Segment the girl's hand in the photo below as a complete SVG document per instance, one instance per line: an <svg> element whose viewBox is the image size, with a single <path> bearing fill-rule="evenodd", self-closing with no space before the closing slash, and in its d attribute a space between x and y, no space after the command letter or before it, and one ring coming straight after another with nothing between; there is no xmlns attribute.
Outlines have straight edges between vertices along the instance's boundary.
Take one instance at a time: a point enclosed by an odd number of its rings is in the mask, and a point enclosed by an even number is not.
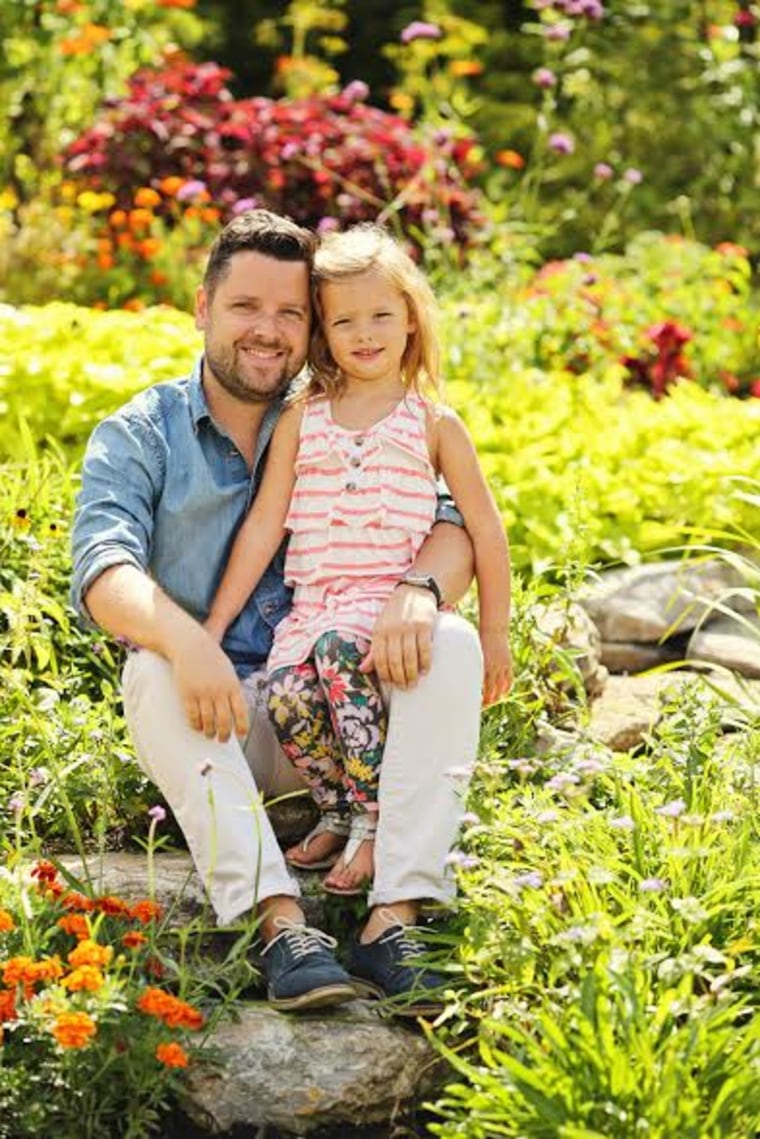
<svg viewBox="0 0 760 1139"><path fill-rule="evenodd" d="M226 629L226 624L210 614L203 623L203 627L211 636L217 644L221 645Z"/></svg>
<svg viewBox="0 0 760 1139"><path fill-rule="evenodd" d="M484 632L480 633L480 638L484 661L483 706L494 704L508 694L513 682L513 664L507 632Z"/></svg>

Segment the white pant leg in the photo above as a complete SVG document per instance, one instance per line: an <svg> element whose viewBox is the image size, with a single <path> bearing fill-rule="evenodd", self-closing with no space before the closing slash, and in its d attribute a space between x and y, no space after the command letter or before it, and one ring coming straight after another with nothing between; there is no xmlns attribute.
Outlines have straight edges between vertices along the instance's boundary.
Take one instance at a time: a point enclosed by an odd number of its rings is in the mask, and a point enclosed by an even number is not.
<svg viewBox="0 0 760 1139"><path fill-rule="evenodd" d="M265 792L290 779L290 788L298 786L269 726L267 715L256 707L255 685L245 685L246 697L253 702L251 732L246 742L246 755L235 737L223 744L190 728L175 686L171 668L163 658L145 649L129 655L121 681L125 713L139 762L167 800L186 839L195 864L220 924L227 924L250 909L258 901L276 894L298 896L300 890L288 870L261 800L247 755L255 753L262 770L262 788Z"/></svg>
<svg viewBox="0 0 760 1139"><path fill-rule="evenodd" d="M371 906L404 900L451 900L456 886L445 862L460 825L469 778L460 772L474 764L478 748L482 691L482 655L476 630L464 619L452 613L442 613L435 626L431 669L411 690L389 689L389 727L379 780L379 814L375 853L375 880L368 900Z"/></svg>

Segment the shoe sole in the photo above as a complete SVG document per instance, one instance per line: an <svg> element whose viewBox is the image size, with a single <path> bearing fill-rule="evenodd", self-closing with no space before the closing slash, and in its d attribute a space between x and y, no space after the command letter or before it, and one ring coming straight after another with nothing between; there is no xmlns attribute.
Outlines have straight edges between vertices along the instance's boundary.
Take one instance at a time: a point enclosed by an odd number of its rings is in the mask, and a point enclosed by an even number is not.
<svg viewBox="0 0 760 1139"><path fill-rule="evenodd" d="M386 1002L384 1010L392 1015L400 1017L417 1018L423 1016L434 1016L441 1012L444 1002L412 1003L401 1003L402 998L395 998L390 996L379 986L362 978L352 975L351 979L358 997L362 999L378 1000Z"/></svg>
<svg viewBox="0 0 760 1139"><path fill-rule="evenodd" d="M342 984L335 984L311 990L293 997L285 998L278 998L272 994L271 989L268 993L268 1002L273 1009L281 1011L290 1011L321 1008L339 1005L356 999L358 994L354 985Z"/></svg>

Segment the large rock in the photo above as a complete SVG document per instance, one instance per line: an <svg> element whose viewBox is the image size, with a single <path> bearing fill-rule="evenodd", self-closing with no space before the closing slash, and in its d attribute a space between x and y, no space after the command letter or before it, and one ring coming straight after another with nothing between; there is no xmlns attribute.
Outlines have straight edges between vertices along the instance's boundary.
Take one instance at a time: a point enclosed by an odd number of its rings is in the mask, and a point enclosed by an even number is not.
<svg viewBox="0 0 760 1139"><path fill-rule="evenodd" d="M420 1032L383 1019L365 1002L358 1001L318 1016L280 1014L264 1005L251 1004L238 1008L236 1020L224 1020L208 1039L218 1056L218 1066L200 1066L192 1073L183 1107L192 1120L210 1134L221 1135L235 1128L253 1129L271 1126L298 1137L326 1127L337 1137L365 1125L389 1121L399 1111L426 1097L441 1077L443 1068Z"/></svg>
<svg viewBox="0 0 760 1139"><path fill-rule="evenodd" d="M580 676L587 694L592 697L600 692L607 678L607 669L602 665L600 637L597 627L582 606L573 602L561 602L553 604L538 606L531 611L540 634L566 652Z"/></svg>
<svg viewBox="0 0 760 1139"><path fill-rule="evenodd" d="M733 567L718 558L699 562L661 562L605 572L597 582L583 590L579 600L594 622L604 642L630 642L647 644L695 629L714 608L715 604L727 598L742 584L741 576Z"/></svg>
<svg viewBox="0 0 760 1139"><path fill-rule="evenodd" d="M760 620L756 617L740 616L734 618L725 617L709 622L694 631L689 641L686 654L688 660L705 662L735 671L746 677L760 678Z"/></svg>

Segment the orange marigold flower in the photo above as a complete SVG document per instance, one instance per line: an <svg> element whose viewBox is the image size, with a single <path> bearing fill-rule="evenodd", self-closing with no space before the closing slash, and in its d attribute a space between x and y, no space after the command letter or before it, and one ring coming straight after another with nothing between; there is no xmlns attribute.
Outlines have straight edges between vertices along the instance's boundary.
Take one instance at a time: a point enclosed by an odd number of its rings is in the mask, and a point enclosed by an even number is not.
<svg viewBox="0 0 760 1139"><path fill-rule="evenodd" d="M3 909L0 909L0 932L7 932L12 931L15 927L15 923L11 914L7 911Z"/></svg>
<svg viewBox="0 0 760 1139"><path fill-rule="evenodd" d="M167 274L159 270L153 269L148 276L151 284L157 287L161 287L167 284L168 280Z"/></svg>
<svg viewBox="0 0 760 1139"><path fill-rule="evenodd" d="M136 208L129 211L128 219L130 228L133 232L148 228L153 220L153 214L148 208Z"/></svg>
<svg viewBox="0 0 760 1139"><path fill-rule="evenodd" d="M127 223L127 214L125 210L121 209L114 209L109 215L109 222L112 227L116 229L123 228Z"/></svg>
<svg viewBox="0 0 760 1139"><path fill-rule="evenodd" d="M37 982L54 981L62 977L64 970L59 956L55 955L33 963L28 972L29 979L32 983Z"/></svg>
<svg viewBox="0 0 760 1139"><path fill-rule="evenodd" d="M5 986L9 988L15 988L17 984L27 983L30 975L29 970L34 963L32 957L21 955L11 958L2 965L3 972L2 975Z"/></svg>
<svg viewBox="0 0 760 1139"><path fill-rule="evenodd" d="M179 176L168 176L159 181L159 188L162 194L171 197L175 196L179 190L185 183L186 179Z"/></svg>
<svg viewBox="0 0 760 1139"><path fill-rule="evenodd" d="M105 979L100 969L91 965L82 965L74 970L67 976L62 979L62 985L71 991L97 991L103 986Z"/></svg>
<svg viewBox="0 0 760 1139"><path fill-rule="evenodd" d="M128 904L122 899L116 896L110 895L105 895L95 899L95 908L105 914L113 916L128 916L130 908Z"/></svg>
<svg viewBox="0 0 760 1139"><path fill-rule="evenodd" d="M106 271L112 269L114 265L114 259L110 253L97 253L96 262L99 269Z"/></svg>
<svg viewBox="0 0 760 1139"><path fill-rule="evenodd" d="M204 1021L203 1014L188 1003L162 990L155 988L148 988L138 1000L137 1005L138 1009L161 1020L170 1027L179 1027L194 1030L200 1028Z"/></svg>
<svg viewBox="0 0 760 1139"><path fill-rule="evenodd" d="M125 301L121 306L123 310L137 312L142 311L145 307L145 303L141 298L134 297Z"/></svg>
<svg viewBox="0 0 760 1139"><path fill-rule="evenodd" d="M161 195L155 190L149 187L139 187L134 195L134 203L136 207L145 208L149 210L161 203Z"/></svg>
<svg viewBox="0 0 760 1139"><path fill-rule="evenodd" d="M56 880L58 873L57 867L52 862L45 860L39 860L32 869L31 876L37 879L40 883L44 882L51 883Z"/></svg>
<svg viewBox="0 0 760 1139"><path fill-rule="evenodd" d="M495 160L498 165L512 169L519 170L525 168L525 159L520 153L512 149L502 149L495 153Z"/></svg>
<svg viewBox="0 0 760 1139"><path fill-rule="evenodd" d="M111 38L111 30L107 27L91 23L84 25L83 35L89 42L93 46L106 41Z"/></svg>
<svg viewBox="0 0 760 1139"><path fill-rule="evenodd" d="M189 9L195 6L196 0L156 0L157 7L172 8Z"/></svg>
<svg viewBox="0 0 760 1139"><path fill-rule="evenodd" d="M745 258L749 255L746 247L729 241L719 242L714 249L719 253L725 256L741 257Z"/></svg>
<svg viewBox="0 0 760 1139"><path fill-rule="evenodd" d="M94 903L84 895L75 891L68 891L61 896L60 903L65 909L73 909L85 912L91 912L94 908Z"/></svg>
<svg viewBox="0 0 760 1139"><path fill-rule="evenodd" d="M449 64L449 71L452 76L459 78L473 77L482 73L484 69L484 65L478 61L474 60L466 60L452 60Z"/></svg>
<svg viewBox="0 0 760 1139"><path fill-rule="evenodd" d="M157 1046L155 1055L160 1062L169 1067L176 1068L184 1068L188 1066L189 1058L187 1054L180 1044L174 1042L169 1043L162 1043Z"/></svg>
<svg viewBox="0 0 760 1139"><path fill-rule="evenodd" d="M78 946L69 953L67 958L70 964L75 968L82 966L90 966L99 967L108 965L113 955L113 950L111 946L102 946L90 938L81 941Z"/></svg>
<svg viewBox="0 0 760 1139"><path fill-rule="evenodd" d="M148 942L146 935L139 931L130 931L122 936L122 942L125 947L132 949L140 947Z"/></svg>
<svg viewBox="0 0 760 1139"><path fill-rule="evenodd" d="M75 936L80 941L89 938L90 934L90 928L89 923L85 916L81 914L68 914L58 919L57 924L65 933Z"/></svg>
<svg viewBox="0 0 760 1139"><path fill-rule="evenodd" d="M149 899L143 899L134 904L130 911L130 916L144 925L160 918L162 914L162 907L157 903Z"/></svg>
<svg viewBox="0 0 760 1139"><path fill-rule="evenodd" d="M14 991L7 990L5 991L0 991L0 1024L9 1022L17 1019L16 1000L16 995Z"/></svg>
<svg viewBox="0 0 760 1139"><path fill-rule="evenodd" d="M138 242L136 247L138 252L144 259L149 260L155 257L161 248L161 240L155 237L147 237Z"/></svg>
<svg viewBox="0 0 760 1139"><path fill-rule="evenodd" d="M96 1031L96 1025L94 1021L86 1012L64 1012L57 1017L52 1026L51 1031L60 1046L64 1048L78 1048L86 1046Z"/></svg>

